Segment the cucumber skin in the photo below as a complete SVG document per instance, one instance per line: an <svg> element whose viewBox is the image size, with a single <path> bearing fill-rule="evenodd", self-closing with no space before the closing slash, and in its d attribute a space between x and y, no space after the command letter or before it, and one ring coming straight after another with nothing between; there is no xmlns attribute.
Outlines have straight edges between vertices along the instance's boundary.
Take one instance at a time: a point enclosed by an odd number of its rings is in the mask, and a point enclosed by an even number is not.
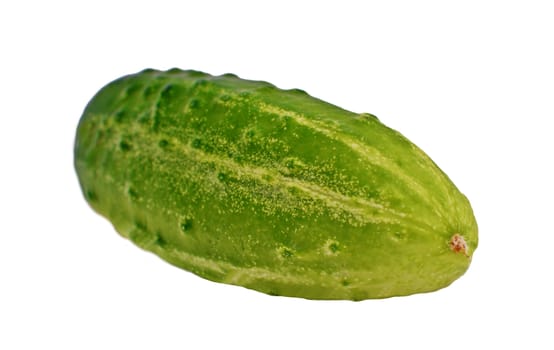
<svg viewBox="0 0 554 350"><path fill-rule="evenodd" d="M76 170L84 196L94 210L111 221L118 232L142 248L177 266L210 280L242 286L269 294L314 299L341 299L358 300L396 296L433 291L449 285L466 271L478 243L477 226L469 201L428 156L399 133L387 127L371 114L355 114L310 96L301 90L281 90L266 82L243 80L231 74L213 76L197 71L173 69L164 72L149 69L116 80L102 88L88 104L79 123L74 150ZM465 254L453 250L449 245L454 234L461 234L468 246Z"/></svg>

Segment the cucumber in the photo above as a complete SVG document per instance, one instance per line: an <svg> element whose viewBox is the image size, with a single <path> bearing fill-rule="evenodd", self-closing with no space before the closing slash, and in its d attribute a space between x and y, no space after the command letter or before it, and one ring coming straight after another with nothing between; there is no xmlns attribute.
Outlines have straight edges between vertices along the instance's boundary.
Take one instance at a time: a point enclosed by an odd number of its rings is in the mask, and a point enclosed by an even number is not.
<svg viewBox="0 0 554 350"><path fill-rule="evenodd" d="M298 89L282 90L267 82L244 80L232 74L214 76L198 71L174 69L163 71L147 70L118 79L103 87L87 105L78 125L74 151L74 163L84 197L95 211L110 220L118 232L138 246L157 255L168 262L209 280L246 287L269 294L314 299L335 299L358 300L406 295L437 290L449 285L467 270L478 243L477 225L469 201L427 155L398 132L387 127L371 114L356 114L315 98Z"/></svg>

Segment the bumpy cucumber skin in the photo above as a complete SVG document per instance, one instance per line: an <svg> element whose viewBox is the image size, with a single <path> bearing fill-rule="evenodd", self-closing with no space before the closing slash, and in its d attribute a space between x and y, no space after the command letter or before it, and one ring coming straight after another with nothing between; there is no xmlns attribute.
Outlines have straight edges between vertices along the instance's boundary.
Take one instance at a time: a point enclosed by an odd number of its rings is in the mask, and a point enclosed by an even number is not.
<svg viewBox="0 0 554 350"><path fill-rule="evenodd" d="M149 69L117 80L102 88L87 105L78 127L75 145L75 166L84 196L95 211L109 219L120 234L171 263L210 280L242 286L270 294L315 299L343 299L358 300L390 297L437 290L450 284L466 271L478 243L477 225L469 201L429 157L399 133L387 127L372 115L352 113L312 97L300 90L281 90L266 82L243 80L231 74L213 76L197 71L173 69L164 72ZM466 250L452 249L451 242L454 234L460 235L468 246Z"/></svg>

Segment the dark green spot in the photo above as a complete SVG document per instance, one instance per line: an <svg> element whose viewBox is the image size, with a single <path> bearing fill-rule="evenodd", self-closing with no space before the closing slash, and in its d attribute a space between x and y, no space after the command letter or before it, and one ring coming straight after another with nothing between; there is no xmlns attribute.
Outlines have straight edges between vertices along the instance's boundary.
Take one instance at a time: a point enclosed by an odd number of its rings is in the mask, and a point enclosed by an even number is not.
<svg viewBox="0 0 554 350"><path fill-rule="evenodd" d="M342 286L346 287L350 285L350 283L347 279L343 279L341 282Z"/></svg>
<svg viewBox="0 0 554 350"><path fill-rule="evenodd" d="M172 74L178 74L184 72L180 69L175 67L170 69L167 72L167 73Z"/></svg>
<svg viewBox="0 0 554 350"><path fill-rule="evenodd" d="M201 139L195 138L197 139L192 140L191 145L193 148L197 149L201 148L203 143Z"/></svg>
<svg viewBox="0 0 554 350"><path fill-rule="evenodd" d="M127 193L131 200L136 200L140 197L139 196L138 192L134 189L130 187L129 187L127 191Z"/></svg>
<svg viewBox="0 0 554 350"><path fill-rule="evenodd" d="M136 84L132 84L127 88L126 93L128 96L133 94L140 90L141 86L142 85L138 84L134 83Z"/></svg>
<svg viewBox="0 0 554 350"><path fill-rule="evenodd" d="M135 222L134 223L136 228L140 231L146 231L147 228L145 223L139 220L135 220Z"/></svg>
<svg viewBox="0 0 554 350"><path fill-rule="evenodd" d="M157 235L156 233L156 238L154 244L159 245L157 246L163 247L167 246L167 242L168 243L159 233Z"/></svg>
<svg viewBox="0 0 554 350"><path fill-rule="evenodd" d="M214 151L214 148L212 144L207 143L203 142L200 148L206 152L211 153Z"/></svg>
<svg viewBox="0 0 554 350"><path fill-rule="evenodd" d="M285 162L285 164L286 168L291 169L293 169L295 167L295 163L293 159L287 159Z"/></svg>
<svg viewBox="0 0 554 350"><path fill-rule="evenodd" d="M124 141L120 141L119 146L120 149L125 152L130 151L132 147L131 146L128 142Z"/></svg>
<svg viewBox="0 0 554 350"><path fill-rule="evenodd" d="M197 109L200 105L200 101L197 99L192 99L189 103L189 108L193 109Z"/></svg>
<svg viewBox="0 0 554 350"><path fill-rule="evenodd" d="M253 129L248 129L244 134L246 138L250 139L254 137L256 133L255 132Z"/></svg>
<svg viewBox="0 0 554 350"><path fill-rule="evenodd" d="M280 250L280 253L282 257L287 259L293 257L294 254L292 250L291 249L286 247L282 247Z"/></svg>
<svg viewBox="0 0 554 350"><path fill-rule="evenodd" d="M403 232L397 231L392 234L397 238L395 239L402 240L406 238L406 236Z"/></svg>
<svg viewBox="0 0 554 350"><path fill-rule="evenodd" d="M339 249L339 244L337 242L333 242L328 245L328 249L333 253L337 253L338 252L340 248Z"/></svg>
<svg viewBox="0 0 554 350"><path fill-rule="evenodd" d="M238 78L238 76L232 73L226 73L222 75L222 77L233 78Z"/></svg>
<svg viewBox="0 0 554 350"><path fill-rule="evenodd" d="M243 91L239 93L239 96L244 97L242 98L248 97L252 94L251 93L250 91Z"/></svg>
<svg viewBox="0 0 554 350"><path fill-rule="evenodd" d="M158 144L160 148L166 148L169 144L169 142L167 140L163 139L161 140L160 140Z"/></svg>
<svg viewBox="0 0 554 350"><path fill-rule="evenodd" d="M226 102L230 100L232 98L228 95L223 95L219 98L223 101Z"/></svg>
<svg viewBox="0 0 554 350"><path fill-rule="evenodd" d="M150 68L146 68L148 69L144 69L139 73L143 73L147 74L157 72L157 70Z"/></svg>
<svg viewBox="0 0 554 350"><path fill-rule="evenodd" d="M222 182L225 182L223 181L227 180L227 175L225 173L219 172L217 175L218 180Z"/></svg>
<svg viewBox="0 0 554 350"><path fill-rule="evenodd" d="M161 97L164 98L171 97L173 94L175 90L175 88L173 84L169 84L165 86L161 93Z"/></svg>
<svg viewBox="0 0 554 350"><path fill-rule="evenodd" d="M120 110L114 114L114 118L115 122L119 123L123 121L125 117L126 114L124 110Z"/></svg>
<svg viewBox="0 0 554 350"><path fill-rule="evenodd" d="M193 220L189 218L187 218L181 223L180 227L183 232L186 233L192 229L193 225Z"/></svg>
<svg viewBox="0 0 554 350"><path fill-rule="evenodd" d="M90 201L97 201L98 199L96 193L92 190L88 189L85 194L86 198Z"/></svg>
<svg viewBox="0 0 554 350"><path fill-rule="evenodd" d="M153 95L154 91L154 88L152 86L148 86L144 89L143 94L143 95L146 99L147 98Z"/></svg>

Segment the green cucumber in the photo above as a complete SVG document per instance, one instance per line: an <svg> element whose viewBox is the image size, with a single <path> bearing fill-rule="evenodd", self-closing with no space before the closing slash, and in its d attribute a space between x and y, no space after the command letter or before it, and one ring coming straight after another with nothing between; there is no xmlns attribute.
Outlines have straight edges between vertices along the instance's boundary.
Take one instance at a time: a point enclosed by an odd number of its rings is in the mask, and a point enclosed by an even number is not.
<svg viewBox="0 0 554 350"><path fill-rule="evenodd" d="M357 300L405 295L433 291L449 285L466 271L478 243L477 225L469 201L427 155L398 132L387 127L371 114L356 114L315 98L300 90L282 90L267 82L243 80L232 74L213 76L198 71L174 69L162 71L148 69L116 80L102 88L88 104L78 125L74 153L74 163L83 194L94 210L111 221L117 231L140 247L179 267L212 281L242 286L269 294L317 299L344 299Z"/></svg>

